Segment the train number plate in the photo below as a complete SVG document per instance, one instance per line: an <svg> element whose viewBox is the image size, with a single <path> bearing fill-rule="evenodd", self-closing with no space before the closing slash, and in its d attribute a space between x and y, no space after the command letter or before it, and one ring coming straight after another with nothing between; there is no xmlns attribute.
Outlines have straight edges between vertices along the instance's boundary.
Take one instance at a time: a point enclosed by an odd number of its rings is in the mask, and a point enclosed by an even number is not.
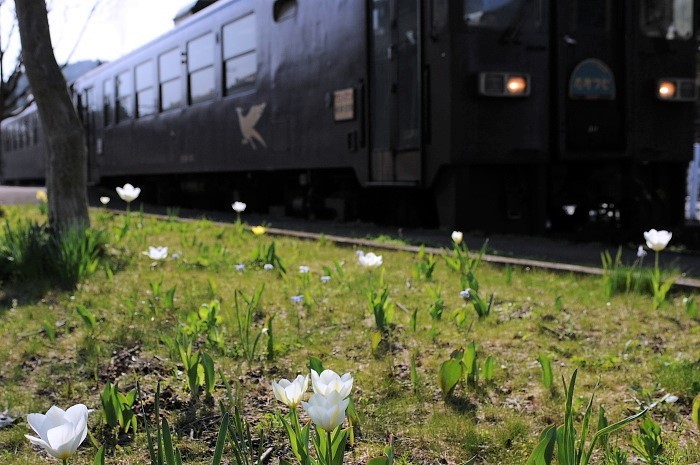
<svg viewBox="0 0 700 465"><path fill-rule="evenodd" d="M354 96L354 88L347 88L335 91L334 92L333 106L334 112L334 121L346 121L355 119Z"/></svg>

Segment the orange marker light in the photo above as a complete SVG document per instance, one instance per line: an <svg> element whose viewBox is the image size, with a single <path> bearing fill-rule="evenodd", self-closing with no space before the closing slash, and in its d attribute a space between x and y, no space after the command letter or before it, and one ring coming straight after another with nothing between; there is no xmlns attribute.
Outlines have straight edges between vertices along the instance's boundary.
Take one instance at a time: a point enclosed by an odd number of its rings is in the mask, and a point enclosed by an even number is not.
<svg viewBox="0 0 700 465"><path fill-rule="evenodd" d="M672 81L659 81L657 90L657 94L660 99L666 100L673 99L676 93L676 85Z"/></svg>

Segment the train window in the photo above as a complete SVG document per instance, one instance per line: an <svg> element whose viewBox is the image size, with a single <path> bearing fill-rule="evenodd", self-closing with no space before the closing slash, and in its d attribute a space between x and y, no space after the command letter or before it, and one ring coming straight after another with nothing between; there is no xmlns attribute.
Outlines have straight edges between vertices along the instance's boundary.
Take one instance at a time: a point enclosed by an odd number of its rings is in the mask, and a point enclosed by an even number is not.
<svg viewBox="0 0 700 465"><path fill-rule="evenodd" d="M296 15L297 7L297 0L275 0L273 7L273 17L275 22L279 22L288 19L292 18Z"/></svg>
<svg viewBox="0 0 700 465"><path fill-rule="evenodd" d="M570 27L572 31L584 30L585 31L609 31L611 26L611 0L578 0L570 10L572 14Z"/></svg>
<svg viewBox="0 0 700 465"><path fill-rule="evenodd" d="M434 36L441 33L448 26L449 12L448 0L432 0L431 5L431 35Z"/></svg>
<svg viewBox="0 0 700 465"><path fill-rule="evenodd" d="M181 95L180 74L181 66L180 53L178 49L173 49L159 56L159 77L160 111L164 111L181 106Z"/></svg>
<svg viewBox="0 0 700 465"><path fill-rule="evenodd" d="M136 106L136 114L137 118L149 115L155 113L155 98L154 83L153 62L150 60L139 65L135 68Z"/></svg>
<svg viewBox="0 0 700 465"><path fill-rule="evenodd" d="M111 125L113 121L113 97L114 91L112 78L104 81L103 86L103 124L105 127Z"/></svg>
<svg viewBox="0 0 700 465"><path fill-rule="evenodd" d="M502 31L512 28L523 29L528 27L535 28L539 26L541 22L541 8L539 0L463 0L463 16L464 20L468 26L489 29L493 29Z"/></svg>
<svg viewBox="0 0 700 465"><path fill-rule="evenodd" d="M117 114L116 121L119 122L126 120L133 117L132 98L132 88L133 90L131 75L128 70L117 75L116 90L116 104Z"/></svg>
<svg viewBox="0 0 700 465"><path fill-rule="evenodd" d="M693 0L643 0L641 3L641 30L647 36L664 38L668 40L687 40L693 37Z"/></svg>
<svg viewBox="0 0 700 465"><path fill-rule="evenodd" d="M224 82L225 92L228 95L237 88L254 83L257 77L256 32L255 16L250 14L223 26L223 53L225 76Z"/></svg>
<svg viewBox="0 0 700 465"><path fill-rule="evenodd" d="M189 93L190 103L197 103L208 99L213 96L214 88L214 70L212 66L190 73L189 80Z"/></svg>
<svg viewBox="0 0 700 465"><path fill-rule="evenodd" d="M208 33L187 43L187 54L189 103L195 103L209 99L213 97L215 92L215 77L213 65L214 51L215 42L213 33Z"/></svg>

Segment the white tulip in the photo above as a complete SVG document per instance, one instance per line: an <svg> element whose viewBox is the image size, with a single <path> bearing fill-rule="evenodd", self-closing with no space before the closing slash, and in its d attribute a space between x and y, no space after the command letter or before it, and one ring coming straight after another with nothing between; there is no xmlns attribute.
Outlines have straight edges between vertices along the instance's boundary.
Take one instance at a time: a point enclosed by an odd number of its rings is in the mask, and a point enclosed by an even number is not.
<svg viewBox="0 0 700 465"><path fill-rule="evenodd" d="M99 198L99 199L102 205L107 205L110 201L111 200L110 197L104 196L103 196Z"/></svg>
<svg viewBox="0 0 700 465"><path fill-rule="evenodd" d="M381 266L383 262L382 256L380 255L378 256L371 252L363 255L358 255L358 261L361 266L369 268L375 268Z"/></svg>
<svg viewBox="0 0 700 465"><path fill-rule="evenodd" d="M325 370L319 375L313 368L311 371L311 378L314 392L319 394L326 395L334 391L339 393L344 398L348 397L352 389L353 383L353 378L348 372L341 376L331 370Z"/></svg>
<svg viewBox="0 0 700 465"><path fill-rule="evenodd" d="M168 247L159 247L149 246L148 252L142 252L146 255L153 260L163 260L167 258L168 252Z"/></svg>
<svg viewBox="0 0 700 465"><path fill-rule="evenodd" d="M239 201L237 201L232 204L232 208L235 212L239 213L243 212L246 208L247 204Z"/></svg>
<svg viewBox="0 0 700 465"><path fill-rule="evenodd" d="M283 378L278 382L272 382L273 393L278 400L291 408L297 407L301 402L303 396L308 389L309 383L309 379L308 375L305 376L299 375L292 381Z"/></svg>
<svg viewBox="0 0 700 465"><path fill-rule="evenodd" d="M665 249L672 237L672 233L668 231L664 230L658 231L652 228L651 230L644 232L644 238L646 241L647 247L657 252Z"/></svg>
<svg viewBox="0 0 700 465"><path fill-rule="evenodd" d="M458 245L463 241L463 233L460 231L453 231L451 235L451 237L454 243Z"/></svg>
<svg viewBox="0 0 700 465"><path fill-rule="evenodd" d="M140 195L141 189L135 187L128 183L121 187L117 187L116 191L120 198L128 203L129 203L136 199Z"/></svg>
<svg viewBox="0 0 700 465"><path fill-rule="evenodd" d="M308 402L301 402L304 408L315 425L328 432L335 430L335 428L343 424L345 417L345 413L349 403L349 398L343 398L337 391L332 391L326 395L315 393L312 395Z"/></svg>
<svg viewBox="0 0 700 465"><path fill-rule="evenodd" d="M32 413L27 415L27 421L29 425L37 434L39 438L28 435L24 435L33 444L43 447L50 455L64 461L74 454L87 435L88 408L82 404L77 404L65 411L55 406L51 407L46 414Z"/></svg>

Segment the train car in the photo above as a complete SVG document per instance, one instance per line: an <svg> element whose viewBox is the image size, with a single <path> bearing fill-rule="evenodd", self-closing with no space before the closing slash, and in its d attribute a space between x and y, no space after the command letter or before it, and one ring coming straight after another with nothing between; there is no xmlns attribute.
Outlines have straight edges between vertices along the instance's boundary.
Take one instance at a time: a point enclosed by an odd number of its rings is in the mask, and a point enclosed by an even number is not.
<svg viewBox="0 0 700 465"><path fill-rule="evenodd" d="M21 112L3 120L0 129L2 140L1 146L2 154L0 166L0 178L3 182L22 183L42 183L45 177L45 164L47 147L35 105L30 105Z"/></svg>
<svg viewBox="0 0 700 465"><path fill-rule="evenodd" d="M641 227L671 227L682 223L687 165L692 155L695 80L694 0L221 0L178 24L172 31L128 55L85 74L75 82L76 101L86 126L90 181L113 185L126 181L141 184L155 201L225 206L239 197L252 207L320 217L384 219L388 222L431 225L468 230L532 232L560 229L638 232Z"/></svg>

